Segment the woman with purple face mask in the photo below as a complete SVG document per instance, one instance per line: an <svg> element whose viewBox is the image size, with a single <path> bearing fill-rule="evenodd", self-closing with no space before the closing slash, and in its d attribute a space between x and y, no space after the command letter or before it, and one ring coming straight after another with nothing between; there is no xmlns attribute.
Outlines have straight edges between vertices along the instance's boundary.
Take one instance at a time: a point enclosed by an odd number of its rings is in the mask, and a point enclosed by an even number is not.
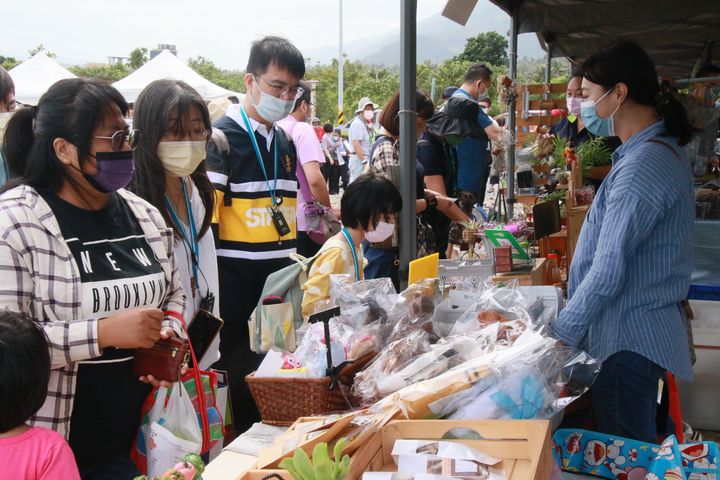
<svg viewBox="0 0 720 480"><path fill-rule="evenodd" d="M134 174L133 151L141 132L129 130L124 118L129 107L119 92L110 85L97 80L76 78L58 81L43 96L36 107L19 109L7 125L7 158L10 165L24 165L21 177L5 184L0 195L0 228L4 235L0 248L0 268L9 273L0 279L0 308L26 313L42 326L50 342L51 368L47 400L29 423L58 431L69 441L83 479L104 478L111 473L121 478L131 478L138 473L128 456L138 427L142 404L157 381L151 376L135 377L131 372L136 348L151 348L159 339L179 335L183 328L168 312L185 313L185 300L174 263L172 234L158 211L148 203L124 189Z"/></svg>

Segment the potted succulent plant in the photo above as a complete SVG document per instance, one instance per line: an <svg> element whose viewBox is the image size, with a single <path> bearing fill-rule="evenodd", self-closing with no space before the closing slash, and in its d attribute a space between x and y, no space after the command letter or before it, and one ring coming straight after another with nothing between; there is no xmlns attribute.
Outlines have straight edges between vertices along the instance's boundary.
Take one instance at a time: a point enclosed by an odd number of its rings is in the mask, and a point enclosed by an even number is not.
<svg viewBox="0 0 720 480"><path fill-rule="evenodd" d="M603 180L609 173L612 166L611 150L606 146L603 137L597 137L583 143L578 147L576 152L578 159L582 166L583 170L583 177L596 180Z"/></svg>

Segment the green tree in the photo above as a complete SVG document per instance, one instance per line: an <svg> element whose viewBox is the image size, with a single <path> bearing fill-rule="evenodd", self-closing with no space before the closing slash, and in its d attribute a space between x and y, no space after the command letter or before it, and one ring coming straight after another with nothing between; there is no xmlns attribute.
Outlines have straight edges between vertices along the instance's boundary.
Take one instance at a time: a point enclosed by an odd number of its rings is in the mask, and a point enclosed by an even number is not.
<svg viewBox="0 0 720 480"><path fill-rule="evenodd" d="M55 53L51 52L41 43L36 47L28 51L28 52L31 57L41 52L45 53L48 57L52 58L57 57Z"/></svg>
<svg viewBox="0 0 720 480"><path fill-rule="evenodd" d="M238 71L223 70L218 67L210 60L202 56L197 56L188 60L188 65L199 74L208 80L231 91L245 93L244 76L244 72Z"/></svg>
<svg viewBox="0 0 720 480"><path fill-rule="evenodd" d="M506 38L499 34L493 31L480 33L474 37L467 39L464 51L457 56L455 60L462 60L474 63L482 62L494 65L504 65L508 63L507 48L508 50L508 42Z"/></svg>
<svg viewBox="0 0 720 480"><path fill-rule="evenodd" d="M139 47L131 51L129 58L129 66L131 70L136 70L146 63L149 59L148 54L148 49Z"/></svg>
<svg viewBox="0 0 720 480"><path fill-rule="evenodd" d="M111 81L113 82L122 79L130 73L127 66L118 63L111 65L104 65L83 67L81 66L72 66L67 69L79 77L92 78L96 78Z"/></svg>
<svg viewBox="0 0 720 480"><path fill-rule="evenodd" d="M21 62L17 61L15 57L7 57L0 55L0 66L7 70L9 70L13 68Z"/></svg>

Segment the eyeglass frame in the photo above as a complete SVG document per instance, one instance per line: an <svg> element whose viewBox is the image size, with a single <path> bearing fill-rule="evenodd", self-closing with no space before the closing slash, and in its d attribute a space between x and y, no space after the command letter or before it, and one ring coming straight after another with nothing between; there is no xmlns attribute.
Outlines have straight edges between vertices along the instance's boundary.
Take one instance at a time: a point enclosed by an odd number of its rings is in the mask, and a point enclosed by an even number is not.
<svg viewBox="0 0 720 480"><path fill-rule="evenodd" d="M269 87L276 91L280 90L285 87L288 87L275 98L280 98L285 97L289 94L292 89L297 89L295 95L287 99L297 100L305 91L305 89L299 85L292 87L284 85L282 86L275 85L263 78L254 74L251 75L262 92L262 89L259 85L258 79L265 83Z"/></svg>
<svg viewBox="0 0 720 480"><path fill-rule="evenodd" d="M127 132L124 130L119 130L115 132L110 136L93 136L94 139L105 139L111 141L111 147L114 152L122 151L122 144L125 143L134 151L137 147L139 143L139 139L141 135L141 131L137 129L127 130ZM116 147L114 138L119 134L121 134L122 140L117 147Z"/></svg>

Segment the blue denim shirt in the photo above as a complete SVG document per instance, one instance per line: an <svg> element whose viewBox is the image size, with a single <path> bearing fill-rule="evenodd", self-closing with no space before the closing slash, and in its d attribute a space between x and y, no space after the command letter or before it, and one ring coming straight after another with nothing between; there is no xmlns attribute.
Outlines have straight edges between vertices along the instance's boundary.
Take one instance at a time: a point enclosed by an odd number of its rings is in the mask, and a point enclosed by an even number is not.
<svg viewBox="0 0 720 480"><path fill-rule="evenodd" d="M692 374L684 316L678 303L687 296L692 268L691 240L694 211L694 195L690 163L674 137L661 136L664 130L664 122L660 121L633 136L613 153L613 167L597 194L582 228L572 263L569 279L569 302L553 326L555 333L566 345L579 346L601 361L620 351L632 351L647 358L681 378L690 379ZM668 146L648 141L652 139L664 142Z"/></svg>

